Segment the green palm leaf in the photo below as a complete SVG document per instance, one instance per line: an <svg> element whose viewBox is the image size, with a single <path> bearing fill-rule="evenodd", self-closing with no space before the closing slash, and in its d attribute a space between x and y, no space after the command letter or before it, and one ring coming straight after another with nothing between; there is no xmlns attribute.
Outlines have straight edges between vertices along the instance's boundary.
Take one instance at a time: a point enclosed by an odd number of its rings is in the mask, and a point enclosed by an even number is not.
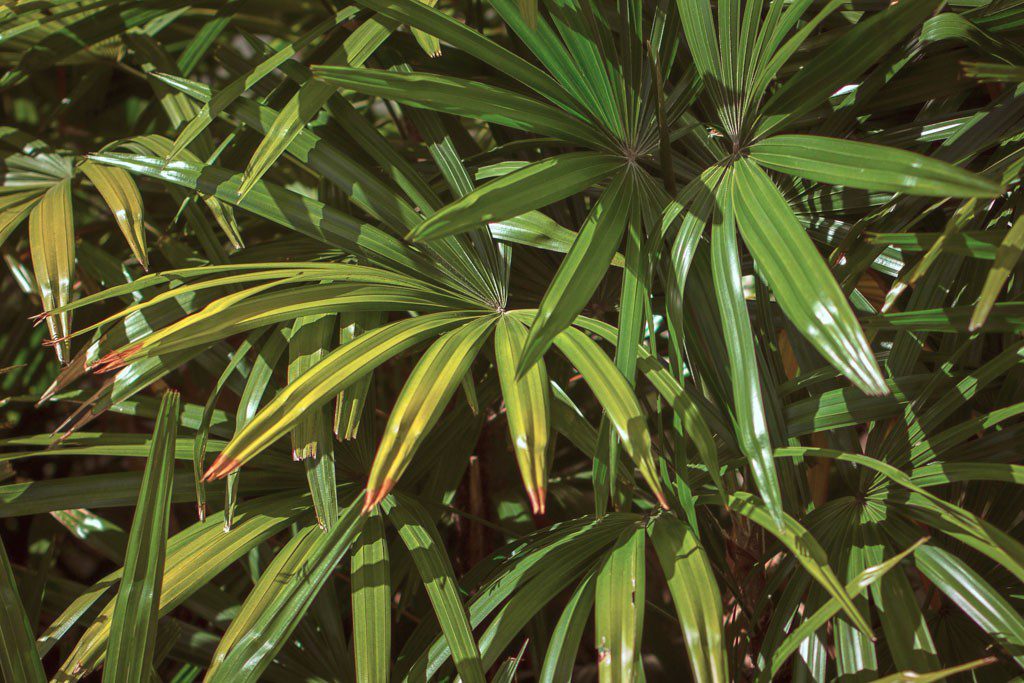
<svg viewBox="0 0 1024 683"><path fill-rule="evenodd" d="M477 681L813 681L1018 680L1024 667L1024 526L1022 282L1024 97L1021 11L1012 2L915 0L852 5L842 0L363 0L332 2L41 0L0 5L0 521L0 678L15 680Z"/></svg>

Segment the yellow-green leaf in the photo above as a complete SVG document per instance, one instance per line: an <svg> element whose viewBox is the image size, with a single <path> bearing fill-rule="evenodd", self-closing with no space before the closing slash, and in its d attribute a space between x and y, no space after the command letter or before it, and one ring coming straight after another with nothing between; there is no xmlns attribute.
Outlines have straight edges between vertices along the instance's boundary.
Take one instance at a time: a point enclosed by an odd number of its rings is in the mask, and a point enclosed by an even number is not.
<svg viewBox="0 0 1024 683"><path fill-rule="evenodd" d="M381 439L368 480L364 511L371 509L387 495L408 465L414 453L432 428L473 362L480 347L497 320L496 316L483 316L445 334L426 351L411 373L397 399Z"/></svg>
<svg viewBox="0 0 1024 683"><path fill-rule="evenodd" d="M527 330L523 324L508 316L503 316L498 323L495 334L495 357L505 405L510 433L520 472L535 514L544 514L550 460L549 456L550 406L547 370L543 360L538 361L520 377L516 378L516 370L527 340Z"/></svg>
<svg viewBox="0 0 1024 683"><path fill-rule="evenodd" d="M82 171L96 187L114 215L115 219L135 257L145 270L149 269L148 257L146 249L146 238L143 220L143 207L142 198L137 186L128 172L120 168L98 164L91 161L87 161L79 167Z"/></svg>
<svg viewBox="0 0 1024 683"><path fill-rule="evenodd" d="M75 249L70 180L66 179L59 182L46 192L39 203L31 211L29 218L29 238L33 267L45 313L70 303L73 282L75 261ZM63 364L68 362L70 350L66 336L70 334L71 314L66 311L52 315L46 315L46 322L57 353L58 360Z"/></svg>

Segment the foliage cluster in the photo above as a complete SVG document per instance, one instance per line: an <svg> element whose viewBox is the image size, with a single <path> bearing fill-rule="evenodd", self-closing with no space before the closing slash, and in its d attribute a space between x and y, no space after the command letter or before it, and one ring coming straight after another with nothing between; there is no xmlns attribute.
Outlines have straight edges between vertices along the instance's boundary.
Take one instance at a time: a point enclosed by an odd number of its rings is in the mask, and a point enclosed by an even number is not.
<svg viewBox="0 0 1024 683"><path fill-rule="evenodd" d="M0 668L6 681L339 681L842 681L1018 680L1024 667L1023 538L1024 331L1024 3L1020 0L382 0L24 0L0 6L0 249L0 420Z"/></svg>

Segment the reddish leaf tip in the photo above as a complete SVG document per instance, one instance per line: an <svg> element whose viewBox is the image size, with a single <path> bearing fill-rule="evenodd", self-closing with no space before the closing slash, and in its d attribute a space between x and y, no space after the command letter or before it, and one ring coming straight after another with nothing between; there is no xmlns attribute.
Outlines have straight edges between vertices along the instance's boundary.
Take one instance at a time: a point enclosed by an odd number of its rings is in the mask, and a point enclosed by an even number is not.
<svg viewBox="0 0 1024 683"><path fill-rule="evenodd" d="M391 478L386 478L379 489L367 488L365 499L361 514L366 514L371 511L389 494L394 487L396 482Z"/></svg>
<svg viewBox="0 0 1024 683"><path fill-rule="evenodd" d="M361 509L361 515L366 515L374 508L375 504L374 500L375 496L375 489L366 489L364 503Z"/></svg>
<svg viewBox="0 0 1024 683"><path fill-rule="evenodd" d="M237 463L224 459L222 453L210 466L203 475L201 481L207 483L226 476L237 470L239 466Z"/></svg>
<svg viewBox="0 0 1024 683"><path fill-rule="evenodd" d="M537 491L528 488L526 491L531 507L533 515L536 516L542 514L541 507Z"/></svg>
<svg viewBox="0 0 1024 683"><path fill-rule="evenodd" d="M112 372L120 369L126 366L134 355L140 350L143 344L139 343L119 351L115 351L107 354L86 369L99 374Z"/></svg>

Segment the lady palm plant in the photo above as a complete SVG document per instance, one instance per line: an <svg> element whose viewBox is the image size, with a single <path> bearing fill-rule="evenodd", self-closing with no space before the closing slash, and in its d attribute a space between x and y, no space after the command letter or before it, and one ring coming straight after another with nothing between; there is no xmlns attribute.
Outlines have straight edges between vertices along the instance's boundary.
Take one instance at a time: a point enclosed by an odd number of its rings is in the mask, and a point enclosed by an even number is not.
<svg viewBox="0 0 1024 683"><path fill-rule="evenodd" d="M5 680L248 681L1016 680L1024 666L1020 437L1024 429L1022 284L1024 129L1024 6L1014 0L850 4L836 0L419 0L164 2L160 0L42 0L8 3L0 12L4 128L0 128L0 243L4 252L0 486L0 665Z"/></svg>

